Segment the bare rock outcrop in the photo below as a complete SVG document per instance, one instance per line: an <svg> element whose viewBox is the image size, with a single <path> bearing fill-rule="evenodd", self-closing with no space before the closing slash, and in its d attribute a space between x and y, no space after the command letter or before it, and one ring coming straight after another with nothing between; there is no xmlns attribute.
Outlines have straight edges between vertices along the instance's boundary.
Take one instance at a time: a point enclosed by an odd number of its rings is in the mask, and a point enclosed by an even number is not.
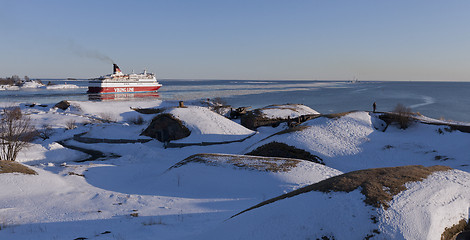
<svg viewBox="0 0 470 240"><path fill-rule="evenodd" d="M66 110L69 106L70 108L70 103L68 101L64 100L60 102L56 104L55 104L54 108L58 108L62 110Z"/></svg>
<svg viewBox="0 0 470 240"><path fill-rule="evenodd" d="M147 128L143 131L141 135L150 137L155 138L161 142L166 142L180 139L190 136L191 132L181 121L170 114L158 114L152 121Z"/></svg>

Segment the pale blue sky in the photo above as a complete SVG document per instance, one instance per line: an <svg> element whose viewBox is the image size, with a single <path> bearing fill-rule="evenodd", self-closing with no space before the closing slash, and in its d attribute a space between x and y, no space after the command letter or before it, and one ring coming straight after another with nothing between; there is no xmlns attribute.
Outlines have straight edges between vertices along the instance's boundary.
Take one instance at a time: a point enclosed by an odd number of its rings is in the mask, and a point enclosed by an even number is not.
<svg viewBox="0 0 470 240"><path fill-rule="evenodd" d="M111 64L93 57L109 56L126 72L145 68L156 73L158 78L221 79L296 79L349 80L355 76L361 80L470 80L470 7L470 1L400 0L387 1L371 0L328 0L294 1L260 0L242 1L169 0L161 1L77 0L73 1L61 0L0 0L0 76L25 75L35 78L50 78L71 77L88 78L111 73Z"/></svg>

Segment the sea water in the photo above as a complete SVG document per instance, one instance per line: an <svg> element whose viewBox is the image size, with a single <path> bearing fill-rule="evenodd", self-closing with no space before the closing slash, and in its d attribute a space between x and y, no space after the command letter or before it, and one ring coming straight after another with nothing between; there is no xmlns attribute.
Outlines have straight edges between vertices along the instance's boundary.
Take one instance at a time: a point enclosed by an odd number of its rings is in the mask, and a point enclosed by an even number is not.
<svg viewBox="0 0 470 240"><path fill-rule="evenodd" d="M50 82L57 84L72 84L80 87L72 89L34 89L6 90L0 91L0 102L17 102L47 104L54 104L62 100L77 100L81 101L90 100L146 100L151 101L155 99L172 100L187 100L220 98L234 107L249 106L256 108L274 104L297 103L304 104L322 113L330 113L354 110L372 110L372 104L376 102L378 111L391 111L399 103L411 108L411 110L433 118L442 118L457 121L470 122L470 96L467 92L470 86L470 82L394 82L384 81L380 82L321 81L275 81L269 80L263 81L241 80L159 80L163 85L157 94L145 95L125 94L108 95L104 98L97 98L86 94L88 81L82 80L42 79L44 83Z"/></svg>

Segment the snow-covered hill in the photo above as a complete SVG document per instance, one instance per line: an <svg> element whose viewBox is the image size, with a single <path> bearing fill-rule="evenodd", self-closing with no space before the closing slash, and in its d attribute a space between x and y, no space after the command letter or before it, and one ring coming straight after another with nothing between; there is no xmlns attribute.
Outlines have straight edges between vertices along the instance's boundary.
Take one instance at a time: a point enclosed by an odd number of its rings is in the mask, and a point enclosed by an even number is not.
<svg viewBox="0 0 470 240"><path fill-rule="evenodd" d="M266 199L319 181L334 176L341 174L341 172L323 165L303 160L295 159L260 157L239 155L219 154L196 154L174 165L158 178L159 185L170 184L177 186L177 190L173 189L166 189L165 191L169 190L168 194L174 194L194 197L247 198L253 198ZM218 179L223 179L223 181L218 181Z"/></svg>
<svg viewBox="0 0 470 240"><path fill-rule="evenodd" d="M258 127L256 133L218 114L198 102L186 103L187 108L177 108L178 102L158 101L99 102L75 101L65 111L51 106L21 104L22 111L44 135L19 153L17 160L37 171L37 175L26 175L19 173L0 173L0 239L272 239L403 239L438 239L446 227L450 227L462 219L467 219L470 205L469 177L470 134L435 125L417 123L404 130L391 125L384 131L385 123L374 114L367 112L356 112L318 117L293 128L281 123L278 127ZM180 148L169 147L158 141L139 135L157 114L143 114L132 109L147 108L174 115L191 131L191 136L172 142L188 143L217 142L239 140L243 141L203 146L193 145ZM303 160L247 156L241 155L272 141L285 143L320 157L326 165L319 164ZM339 179L346 184L366 179L350 190L319 191L318 184L334 183ZM447 167L419 175L424 168L409 165L435 166L442 165ZM287 115L282 109L268 110L271 118L281 118ZM364 186L375 186L374 192L385 198L369 198ZM385 182L391 176L406 180L401 189L395 181ZM407 166L404 175L385 167ZM93 139L106 139L111 141L89 142L83 141L76 136ZM90 162L75 162L89 158L90 154L101 156ZM124 142L112 141L118 139L137 140L147 138L144 142ZM264 204L277 196L281 199ZM369 199L378 199L380 204L374 202Z"/></svg>
<svg viewBox="0 0 470 240"><path fill-rule="evenodd" d="M248 129L212 111L205 107L193 106L189 106L184 108L172 108L165 112L171 114L183 122L183 123L191 132L190 136L183 139L174 141L176 143L187 143L210 142L218 142L238 140L245 138L254 133L254 131Z"/></svg>
<svg viewBox="0 0 470 240"><path fill-rule="evenodd" d="M310 152L322 158L328 166L347 172L355 170L377 167L388 167L419 164L424 166L441 165L446 165L456 169L470 171L467 157L470 153L467 147L470 143L470 134L457 131L444 130L446 126L440 126L415 123L405 130L392 126L383 131L385 123L375 115L367 112L353 112L337 118L322 117L307 121L296 128L272 136L252 146L247 152L260 146L273 141L282 142Z"/></svg>
<svg viewBox="0 0 470 240"><path fill-rule="evenodd" d="M260 112L262 116L273 119L280 118L280 119L295 118L304 115L319 114L318 112L314 110L307 106L299 104L287 104L285 105L272 105L259 109Z"/></svg>
<svg viewBox="0 0 470 240"><path fill-rule="evenodd" d="M372 185L379 183L379 186L384 188L385 195L394 191L389 189L395 187L397 180L404 178L414 179L416 172L429 170L429 169L412 166L387 169L372 169L382 171L380 179L368 170L356 172L355 176L346 174L330 179L321 182L265 202L222 223L216 228L201 235L197 239L339 239L441 239L441 235L447 227L454 225L462 219L468 219L468 213L470 198L470 174L459 170L427 172L428 176L422 181L411 181L406 183L406 189L396 194L387 205L374 206L366 203L368 198L372 197L376 200L382 197ZM364 175L359 189L355 184L360 175ZM396 176L392 176L399 168L399 172Z"/></svg>

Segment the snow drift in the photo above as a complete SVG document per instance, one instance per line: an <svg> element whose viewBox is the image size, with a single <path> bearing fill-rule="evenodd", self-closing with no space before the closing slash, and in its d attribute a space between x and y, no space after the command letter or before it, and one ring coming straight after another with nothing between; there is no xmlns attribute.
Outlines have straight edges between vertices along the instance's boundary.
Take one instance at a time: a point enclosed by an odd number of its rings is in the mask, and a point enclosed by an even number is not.
<svg viewBox="0 0 470 240"><path fill-rule="evenodd" d="M158 178L157 182L174 186L173 194L182 195L189 197L202 197L206 198L211 197L255 197L261 199L275 196L324 179L341 174L341 172L323 165L303 160L287 158L279 158L223 154L198 154L189 157L173 166ZM161 187L158 189L169 189Z"/></svg>
<svg viewBox="0 0 470 240"><path fill-rule="evenodd" d="M178 119L190 130L191 134L187 137L180 140L172 141L176 143L189 143L212 142L218 142L239 140L247 137L254 133L254 131L248 129L204 107L194 106L190 106L182 108L172 108L164 112L170 114Z"/></svg>
<svg viewBox="0 0 470 240"><path fill-rule="evenodd" d="M201 238L216 239L221 238L232 239L350 239L439 239L445 228L451 226L462 219L468 219L468 212L470 200L470 173L438 166L430 168L419 166L406 166L396 168L363 170L334 177L264 202L247 210L223 223L216 229L203 234ZM377 192L390 196L389 200L371 197ZM404 191L396 191L399 186L403 187Z"/></svg>

